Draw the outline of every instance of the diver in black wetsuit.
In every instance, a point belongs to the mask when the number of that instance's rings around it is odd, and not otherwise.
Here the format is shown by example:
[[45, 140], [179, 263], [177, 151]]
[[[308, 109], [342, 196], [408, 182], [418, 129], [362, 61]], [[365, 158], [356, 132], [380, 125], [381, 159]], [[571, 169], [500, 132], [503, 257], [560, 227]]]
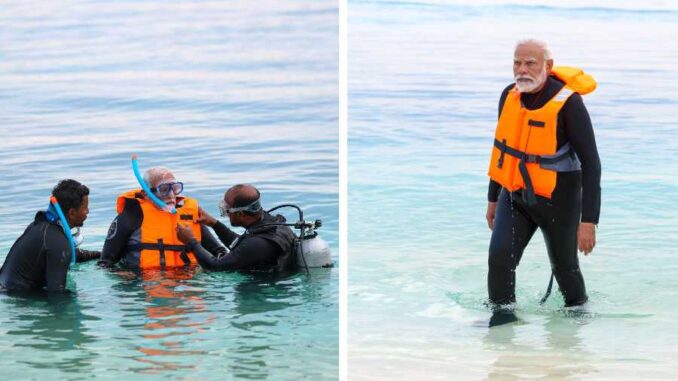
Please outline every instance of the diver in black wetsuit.
[[[19, 237], [10, 250], [0, 271], [0, 288], [10, 291], [28, 291], [45, 289], [49, 292], [65, 292], [66, 276], [71, 261], [71, 247], [56, 213], [49, 207], [48, 210], [37, 212], [35, 219], [26, 229], [24, 233]], [[88, 205], [88, 199], [89, 189], [75, 180], [61, 180], [52, 190], [52, 194], [59, 202], [70, 227], [81, 227], [89, 212]], [[82, 262], [98, 258], [99, 252], [76, 249], [76, 261]]]
[[[566, 306], [582, 305], [588, 299], [582, 274], [578, 264], [577, 248], [588, 256], [595, 245], [595, 226], [598, 222], [600, 210], [600, 185], [601, 167], [591, 122], [581, 97], [577, 92], [567, 99], [557, 115], [556, 139], [558, 149], [569, 143], [581, 164], [581, 170], [557, 172], [556, 183], [551, 199], [538, 196], [536, 205], [528, 205], [524, 197], [525, 190], [517, 190], [512, 194], [491, 179], [489, 186], [487, 219], [492, 235], [489, 252], [488, 290], [490, 301], [496, 305], [504, 305], [515, 302], [515, 270], [528, 243], [537, 228], [541, 229], [544, 236], [553, 273], [563, 295]], [[522, 107], [532, 110], [542, 109], [563, 87], [564, 83], [556, 77], [547, 75], [553, 65], [549, 52], [544, 43], [532, 39], [517, 44], [514, 62], [514, 74], [517, 80], [503, 91], [499, 104], [500, 116], [509, 92], [514, 86], [518, 86]]]
[[218, 252], [207, 250], [194, 238], [191, 229], [180, 225], [176, 226], [178, 237], [193, 252], [200, 265], [207, 270], [218, 271], [273, 271], [288, 272], [296, 271], [297, 267], [296, 256], [294, 252], [294, 243], [295, 235], [288, 226], [263, 226], [272, 223], [285, 223], [285, 218], [279, 215], [274, 216], [267, 213], [261, 208], [259, 191], [254, 186], [243, 184], [238, 184], [229, 189], [225, 194], [220, 207], [222, 215], [228, 215], [232, 226], [242, 226], [247, 230], [243, 235], [239, 235], [201, 209], [198, 221], [213, 228], [219, 238], [229, 249], [228, 253], [222, 248]]

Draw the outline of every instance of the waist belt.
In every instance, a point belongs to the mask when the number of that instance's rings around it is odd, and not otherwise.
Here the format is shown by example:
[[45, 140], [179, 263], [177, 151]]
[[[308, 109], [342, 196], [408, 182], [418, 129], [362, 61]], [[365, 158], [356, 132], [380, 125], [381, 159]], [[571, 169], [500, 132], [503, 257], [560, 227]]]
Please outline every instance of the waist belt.
[[[495, 138], [494, 144], [501, 152], [497, 165], [498, 168], [502, 168], [505, 154], [512, 156], [521, 160], [518, 167], [522, 178], [525, 184], [525, 192], [522, 193], [523, 200], [530, 206], [535, 205], [537, 202], [533, 186], [526, 164], [531, 163], [538, 164], [545, 169], [561, 171], [576, 170], [580, 169], [580, 164], [573, 149], [568, 142], [553, 155], [541, 155], [529, 154], [515, 149], [507, 145], [505, 139], [501, 142]], [[567, 165], [558, 165], [564, 162], [568, 162]]]

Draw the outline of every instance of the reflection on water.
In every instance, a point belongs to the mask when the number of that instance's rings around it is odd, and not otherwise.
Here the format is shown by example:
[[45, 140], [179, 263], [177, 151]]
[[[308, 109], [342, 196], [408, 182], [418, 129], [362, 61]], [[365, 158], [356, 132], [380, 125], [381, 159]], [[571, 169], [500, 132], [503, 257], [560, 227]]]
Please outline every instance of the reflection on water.
[[[332, 379], [337, 376], [320, 367], [303, 367], [336, 352], [336, 338], [319, 339], [317, 334], [333, 328], [323, 322], [336, 319], [336, 303], [322, 291], [322, 285], [335, 279], [330, 269], [313, 269], [309, 275], [203, 273], [199, 268], [138, 272], [96, 269], [91, 271], [102, 271], [111, 282], [109, 290], [81, 290], [77, 294], [54, 296], [44, 294], [0, 295], [1, 310], [11, 312], [11, 318], [0, 321], [5, 333], [0, 338], [0, 345], [24, 348], [32, 355], [19, 360], [7, 369], [10, 375], [20, 365], [34, 370], [58, 368], [66, 374], [87, 373], [123, 360], [125, 371], [136, 374], [173, 377], [178, 374], [194, 374], [209, 378], [214, 377], [216, 371], [223, 375], [228, 374], [237, 379], [276, 379], [279, 374], [304, 374], [309, 379]], [[314, 316], [319, 309], [325, 311], [319, 323]], [[0, 368], [4, 370], [12, 362], [5, 362]]]
[[181, 369], [194, 369], [193, 356], [205, 355], [209, 351], [192, 349], [202, 341], [195, 334], [205, 331], [216, 318], [215, 314], [205, 314], [205, 303], [201, 296], [206, 292], [198, 288], [185, 288], [185, 282], [192, 279], [196, 272], [196, 268], [190, 269], [168, 269], [164, 271], [145, 271], [139, 274], [123, 271], [112, 273], [125, 280], [115, 285], [114, 289], [124, 294], [128, 298], [136, 292], [136, 299], [143, 308], [144, 315], [140, 316], [140, 309], [127, 309], [128, 314], [123, 314], [122, 318], [126, 323], [120, 327], [140, 332], [137, 342], [142, 343], [135, 348], [142, 354], [133, 358], [137, 361], [149, 366], [129, 369], [136, 372], [154, 374]]

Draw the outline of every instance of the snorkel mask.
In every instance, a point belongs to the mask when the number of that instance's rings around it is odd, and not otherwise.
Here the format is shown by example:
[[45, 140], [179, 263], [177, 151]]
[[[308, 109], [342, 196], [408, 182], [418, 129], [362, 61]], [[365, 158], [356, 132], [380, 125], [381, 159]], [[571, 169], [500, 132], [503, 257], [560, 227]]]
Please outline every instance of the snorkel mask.
[[262, 209], [260, 201], [260, 197], [258, 199], [247, 205], [239, 207], [232, 207], [226, 203], [225, 199], [222, 199], [219, 204], [220, 216], [224, 217], [230, 214], [238, 212], [245, 212], [254, 213], [258, 212]]

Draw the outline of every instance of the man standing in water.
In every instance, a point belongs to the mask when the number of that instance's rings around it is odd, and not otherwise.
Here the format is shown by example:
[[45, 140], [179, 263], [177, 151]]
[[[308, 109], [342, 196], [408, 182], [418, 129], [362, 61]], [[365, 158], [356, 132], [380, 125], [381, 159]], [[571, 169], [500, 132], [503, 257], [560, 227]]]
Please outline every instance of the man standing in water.
[[246, 271], [291, 272], [297, 269], [296, 256], [294, 249], [294, 234], [288, 226], [275, 225], [285, 223], [285, 219], [280, 215], [271, 215], [263, 210], [260, 200], [261, 196], [259, 190], [250, 184], [238, 184], [227, 190], [220, 204], [221, 216], [228, 216], [232, 226], [246, 228], [245, 234], [239, 235], [201, 209], [199, 221], [213, 228], [222, 243], [228, 246], [230, 252], [206, 250], [194, 236], [190, 228], [182, 225], [177, 226], [178, 237], [195, 255], [202, 268], [213, 271]]
[[583, 305], [588, 299], [577, 255], [577, 248], [587, 256], [595, 247], [595, 226], [598, 222], [600, 210], [600, 185], [601, 167], [590, 118], [580, 95], [593, 91], [596, 85], [594, 79], [578, 69], [567, 67], [554, 67], [550, 51], [545, 43], [537, 40], [525, 40], [516, 44], [513, 68], [515, 82], [504, 89], [499, 102], [499, 119], [496, 130], [489, 171], [490, 179], [486, 219], [492, 234], [489, 251], [488, 291], [490, 300], [495, 307], [515, 303], [515, 270], [527, 245], [538, 227], [543, 233], [552, 269], [567, 306]]
[[[61, 293], [65, 291], [66, 277], [71, 259], [71, 247], [55, 209], [50, 205], [46, 211], [38, 211], [34, 220], [17, 240], [10, 250], [0, 271], [0, 288], [12, 291], [28, 291], [45, 289], [49, 292]], [[69, 226], [75, 228], [82, 226], [89, 212], [88, 205], [89, 189], [84, 185], [74, 180], [61, 180], [52, 190], [52, 194], [59, 202]], [[98, 258], [100, 252], [76, 249], [76, 261], [81, 262]]]

